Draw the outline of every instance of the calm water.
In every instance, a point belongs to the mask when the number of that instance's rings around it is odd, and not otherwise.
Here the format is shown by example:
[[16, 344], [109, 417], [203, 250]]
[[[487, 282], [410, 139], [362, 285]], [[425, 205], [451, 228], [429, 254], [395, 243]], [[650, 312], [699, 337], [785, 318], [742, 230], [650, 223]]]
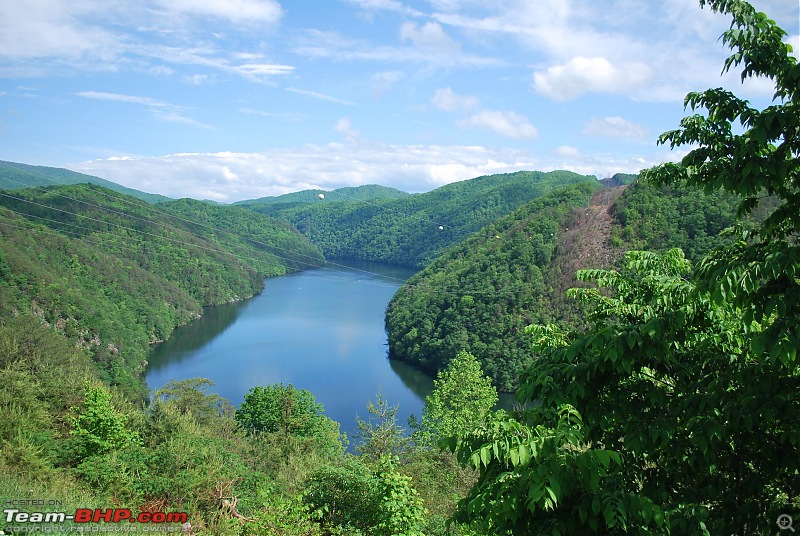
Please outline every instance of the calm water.
[[248, 301], [206, 309], [201, 319], [176, 331], [168, 341], [155, 349], [149, 361], [146, 378], [150, 388], [158, 389], [170, 381], [199, 377], [209, 378], [216, 383], [216, 392], [238, 406], [249, 389], [255, 386], [282, 383], [309, 390], [324, 407], [326, 415], [341, 423], [343, 431], [351, 437], [356, 429], [356, 413], [363, 419], [367, 418], [366, 403], [375, 399], [379, 389], [388, 402], [399, 405], [398, 420], [405, 426], [409, 414], [420, 416], [424, 398], [433, 388], [431, 377], [401, 363], [388, 361], [384, 317], [385, 307], [401, 283], [412, 274], [410, 270], [365, 262], [349, 267], [328, 265], [324, 268], [267, 280], [262, 294]]

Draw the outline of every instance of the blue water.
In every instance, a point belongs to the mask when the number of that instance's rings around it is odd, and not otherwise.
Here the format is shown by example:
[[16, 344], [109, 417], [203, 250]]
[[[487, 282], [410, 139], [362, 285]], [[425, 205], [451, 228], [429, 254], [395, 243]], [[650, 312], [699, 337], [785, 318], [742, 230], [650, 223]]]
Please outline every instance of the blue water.
[[389, 403], [399, 406], [398, 419], [404, 426], [410, 414], [420, 415], [424, 398], [433, 388], [431, 377], [406, 365], [388, 360], [384, 316], [386, 306], [397, 289], [413, 272], [406, 269], [370, 263], [349, 266], [337, 265], [266, 280], [263, 293], [245, 302], [208, 308], [201, 319], [176, 331], [170, 339], [155, 349], [149, 361], [146, 378], [150, 389], [158, 389], [170, 381], [199, 377], [209, 378], [216, 383], [215, 392], [238, 406], [248, 390], [255, 386], [282, 383], [309, 390], [324, 407], [326, 415], [340, 423], [351, 438], [356, 429], [356, 414], [366, 420], [368, 400], [375, 400], [379, 389]]

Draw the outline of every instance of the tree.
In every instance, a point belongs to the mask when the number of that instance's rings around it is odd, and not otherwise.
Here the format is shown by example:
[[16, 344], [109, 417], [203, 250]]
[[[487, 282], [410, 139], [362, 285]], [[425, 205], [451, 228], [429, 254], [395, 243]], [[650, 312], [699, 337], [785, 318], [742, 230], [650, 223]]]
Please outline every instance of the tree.
[[367, 422], [356, 416], [358, 431], [357, 436], [359, 443], [355, 448], [360, 455], [374, 463], [378, 462], [383, 457], [391, 457], [398, 456], [405, 447], [408, 442], [404, 429], [397, 422], [398, 405], [391, 406], [382, 396], [382, 391], [378, 391], [376, 404], [369, 400], [367, 407], [369, 415]]
[[109, 390], [101, 385], [94, 385], [87, 381], [84, 386], [84, 401], [81, 408], [74, 407], [70, 421], [72, 428], [70, 432], [75, 440], [75, 453], [78, 460], [97, 455], [121, 448], [134, 439], [135, 435], [126, 428], [127, 417], [114, 408]]
[[252, 433], [262, 432], [273, 433], [279, 432], [283, 436], [295, 436], [304, 437], [313, 435], [323, 429], [327, 418], [322, 415], [323, 411], [322, 404], [317, 403], [312, 393], [304, 389], [297, 389], [291, 384], [287, 386], [279, 383], [264, 387], [258, 386], [251, 388], [240, 407], [235, 413], [236, 420], [247, 430]]
[[420, 430], [417, 436], [418, 441], [425, 443], [434, 441], [438, 438], [467, 433], [481, 425], [486, 417], [498, 400], [497, 392], [490, 379], [484, 376], [480, 365], [473, 354], [462, 351], [439, 373], [434, 381], [434, 391], [426, 398]]
[[163, 387], [155, 391], [154, 398], [158, 403], [174, 404], [179, 410], [181, 415], [190, 414], [201, 423], [207, 423], [213, 418], [224, 414], [229, 411], [230, 405], [225, 399], [216, 394], [206, 394], [206, 390], [216, 384], [211, 380], [206, 378], [192, 378], [184, 380], [173, 380]]
[[[460, 517], [481, 519], [490, 533], [594, 533], [763, 534], [771, 531], [779, 514], [797, 509], [800, 484], [800, 408], [797, 357], [800, 298], [800, 247], [796, 241], [800, 226], [800, 71], [778, 26], [741, 0], [700, 1], [734, 18], [723, 40], [735, 50], [723, 70], [742, 64], [742, 77], [761, 75], [775, 81], [777, 103], [760, 112], [721, 88], [688, 95], [686, 105], [708, 112], [683, 119], [682, 128], [662, 135], [661, 143], [697, 145], [679, 164], [666, 164], [645, 172], [643, 178], [661, 185], [684, 183], [710, 190], [722, 188], [742, 197], [738, 215], [748, 214], [765, 194], [778, 198], [778, 207], [753, 234], [739, 230], [736, 242], [712, 251], [693, 274], [679, 249], [661, 255], [629, 251], [621, 271], [589, 270], [577, 272], [578, 280], [595, 282], [598, 288], [572, 289], [570, 294], [590, 307], [590, 326], [586, 332], [563, 333], [551, 326], [531, 327], [537, 358], [526, 374], [518, 397], [542, 402], [514, 419], [496, 417], [488, 426], [449, 442], [461, 460], [480, 469], [479, 481], [460, 506]], [[743, 133], [735, 134], [731, 122], [739, 120]]]

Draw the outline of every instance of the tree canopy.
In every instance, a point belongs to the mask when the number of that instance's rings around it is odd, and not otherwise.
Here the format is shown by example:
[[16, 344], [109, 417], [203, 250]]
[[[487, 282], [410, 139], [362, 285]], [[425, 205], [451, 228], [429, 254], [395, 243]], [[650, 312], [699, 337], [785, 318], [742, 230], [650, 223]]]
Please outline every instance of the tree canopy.
[[800, 485], [800, 401], [797, 396], [800, 377], [797, 361], [800, 258], [800, 114], [798, 110], [800, 70], [781, 29], [746, 2], [736, 0], [700, 1], [702, 5], [731, 16], [733, 23], [722, 39], [734, 50], [723, 69], [742, 66], [742, 77], [765, 76], [775, 83], [775, 104], [759, 111], [729, 92], [717, 88], [687, 96], [687, 107], [706, 111], [683, 119], [680, 129], [663, 134], [661, 143], [695, 146], [679, 164], [665, 164], [644, 172], [643, 178], [658, 185], [686, 184], [710, 191], [721, 188], [740, 197], [738, 216], [750, 213], [766, 195], [777, 198], [777, 206], [755, 230], [734, 229], [732, 243], [713, 249], [693, 271], [679, 249], [665, 253], [629, 252], [622, 270], [580, 270], [577, 278], [597, 285], [569, 292], [591, 310], [589, 329], [566, 332], [554, 326], [532, 326], [536, 359], [525, 374], [518, 397], [541, 402], [514, 418], [498, 417], [482, 430], [447, 441], [463, 462], [480, 469], [479, 481], [458, 510], [463, 519], [478, 519], [491, 534], [526, 533], [568, 534], [587, 533], [761, 534], [771, 532], [778, 515], [797, 510]]

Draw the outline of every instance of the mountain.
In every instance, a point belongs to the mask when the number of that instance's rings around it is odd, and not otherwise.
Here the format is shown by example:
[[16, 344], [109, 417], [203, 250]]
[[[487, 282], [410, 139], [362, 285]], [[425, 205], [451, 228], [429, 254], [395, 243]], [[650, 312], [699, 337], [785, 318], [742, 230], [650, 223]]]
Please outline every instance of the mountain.
[[88, 350], [104, 380], [136, 397], [145, 393], [140, 376], [151, 345], [167, 338], [174, 328], [202, 314], [202, 307], [250, 297], [263, 289], [263, 277], [283, 274], [325, 263], [319, 251], [287, 223], [270, 219], [246, 209], [185, 200], [153, 205], [90, 183], [65, 186], [51, 186], [0, 193], [0, 318], [16, 315], [33, 315], [61, 332], [76, 345]]
[[88, 183], [104, 187], [140, 199], [149, 203], [157, 203], [171, 199], [158, 194], [148, 193], [125, 187], [101, 178], [72, 171], [67, 169], [42, 166], [36, 166], [4, 161], [0, 161], [0, 189], [7, 190], [14, 190], [31, 187]]
[[330, 191], [318, 190], [305, 190], [282, 195], [249, 200], [240, 201], [232, 204], [252, 208], [262, 205], [317, 203], [321, 200], [318, 195], [322, 194], [327, 201], [373, 201], [389, 199], [399, 199], [411, 195], [403, 191], [388, 187], [377, 185], [364, 185], [356, 187], [344, 187]]
[[597, 184], [596, 178], [565, 171], [543, 172], [522, 171], [514, 173], [485, 176], [446, 185], [427, 193], [406, 195], [396, 199], [382, 198], [362, 201], [325, 194], [325, 199], [313, 198], [314, 190], [303, 193], [305, 199], [311, 196], [312, 202], [295, 203], [245, 204], [248, 208], [264, 214], [285, 219], [295, 226], [323, 251], [327, 258], [336, 258], [377, 261], [417, 268], [421, 268], [441, 254], [446, 248], [461, 241], [475, 231], [530, 201], [550, 191], [569, 184], [586, 183]]
[[606, 186], [611, 187], [616, 187], [631, 184], [638, 179], [638, 174], [630, 174], [618, 173], [609, 178], [600, 179], [600, 182]]
[[[579, 326], [584, 316], [565, 295], [565, 289], [575, 286], [574, 271], [585, 268], [611, 268], [624, 250], [639, 249], [662, 251], [675, 247], [683, 248], [690, 260], [697, 261], [714, 247], [728, 242], [719, 232], [734, 224], [737, 198], [723, 193], [700, 194], [696, 190], [660, 189], [638, 183], [611, 189], [581, 184], [554, 191], [497, 220], [449, 249], [412, 278], [398, 291], [387, 308], [386, 322], [391, 357], [433, 372], [443, 369], [462, 349], [478, 356], [487, 375], [491, 376], [500, 390], [511, 391], [516, 387], [519, 374], [531, 361], [530, 341], [524, 330], [528, 324], [558, 323], [564, 326]], [[754, 219], [764, 218], [771, 207], [769, 199], [755, 211]]]

